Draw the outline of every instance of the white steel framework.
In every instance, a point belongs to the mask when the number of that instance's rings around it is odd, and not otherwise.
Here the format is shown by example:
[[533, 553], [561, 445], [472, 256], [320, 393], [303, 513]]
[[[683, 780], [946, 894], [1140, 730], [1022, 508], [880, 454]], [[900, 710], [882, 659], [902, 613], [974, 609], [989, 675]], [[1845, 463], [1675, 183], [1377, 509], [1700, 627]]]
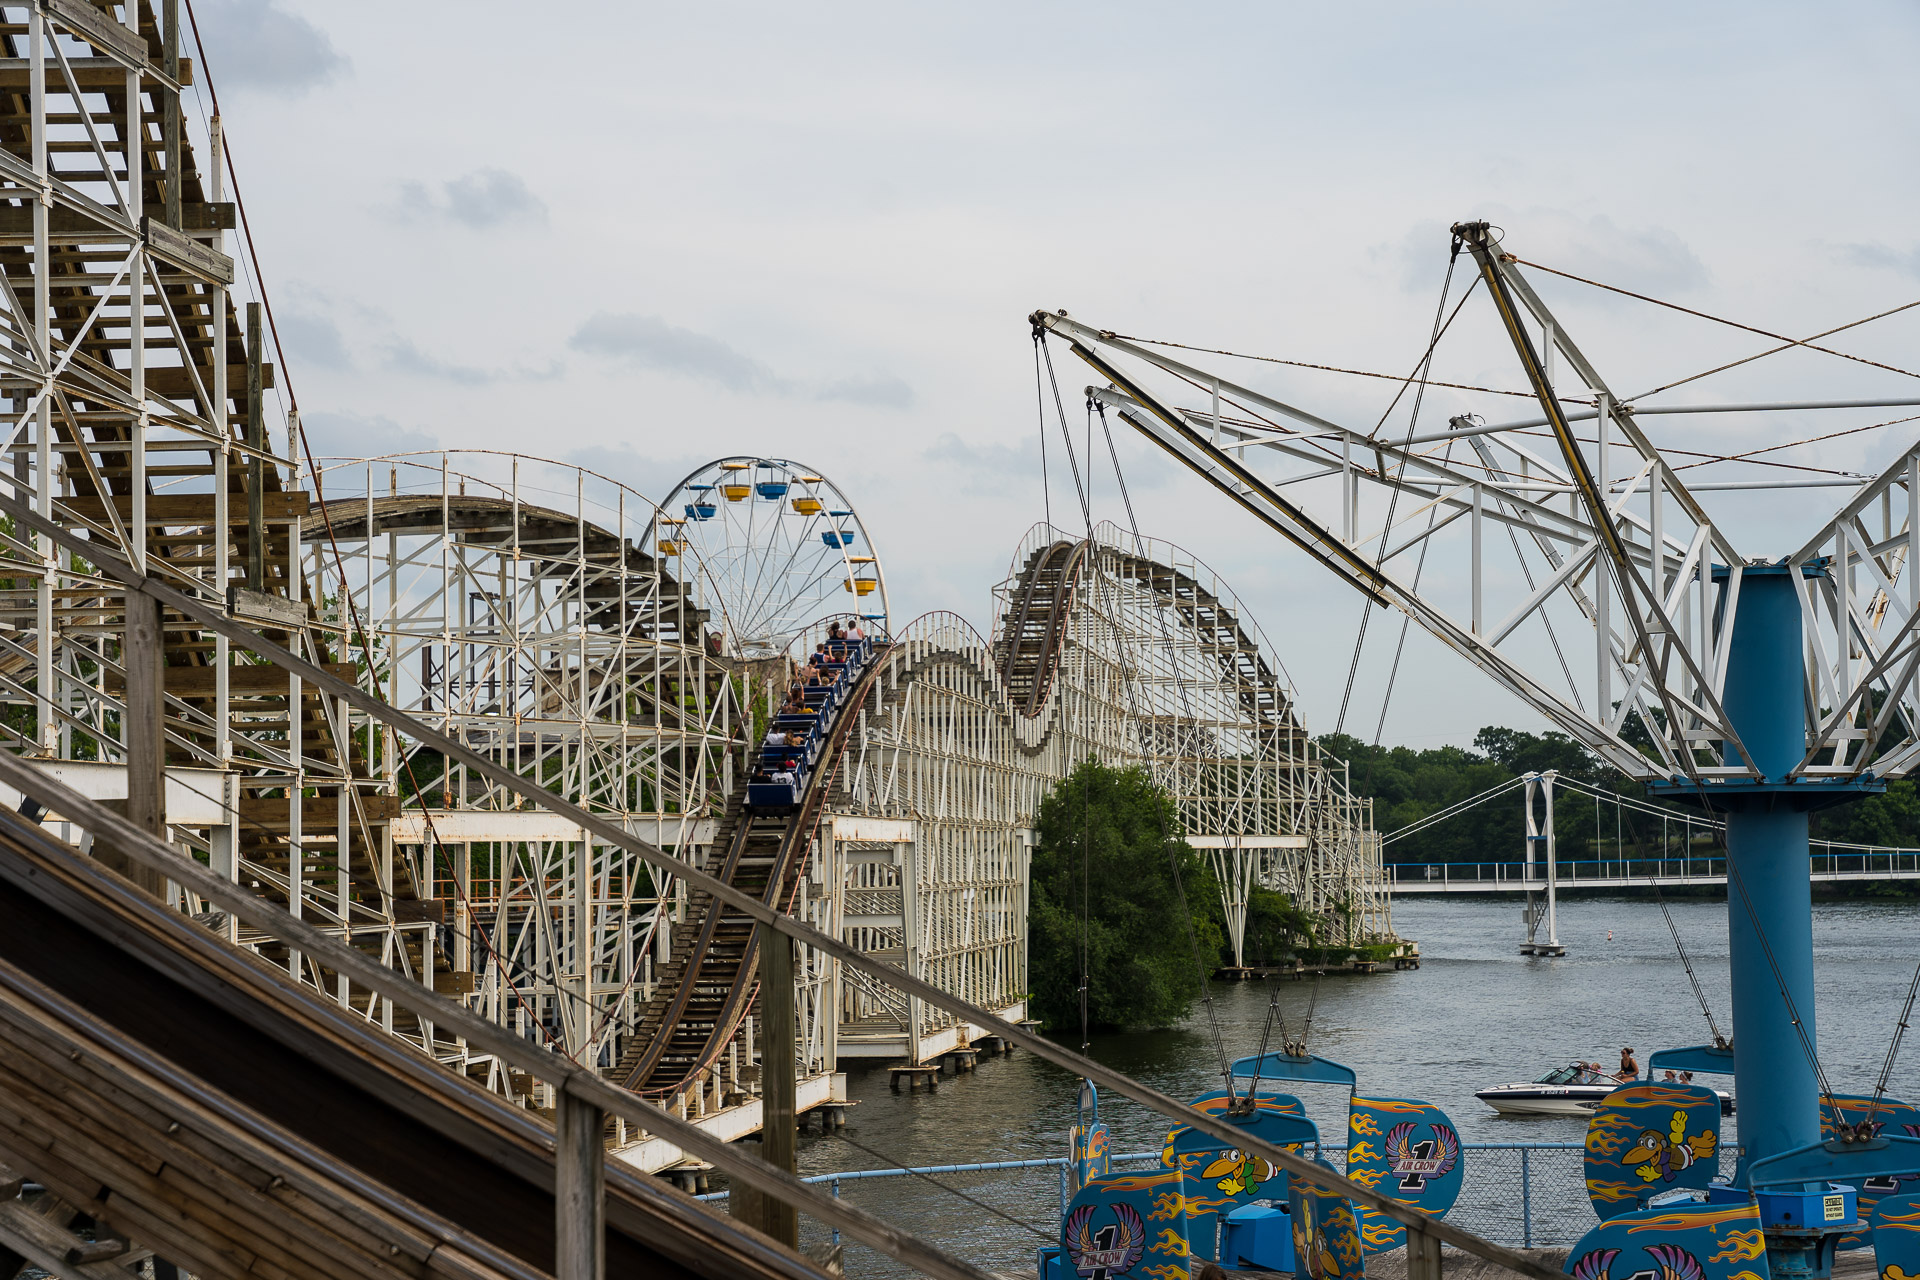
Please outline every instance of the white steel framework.
[[[1043, 525], [1030, 530], [996, 594], [995, 640], [990, 643], [954, 614], [928, 614], [898, 635], [895, 656], [866, 700], [831, 803], [845, 831], [881, 833], [868, 842], [849, 838], [841, 871], [845, 934], [851, 944], [887, 955], [980, 1005], [1016, 1014], [1025, 994], [1025, 891], [1034, 817], [1046, 793], [1086, 758], [1143, 767], [1176, 798], [1186, 837], [1215, 864], [1239, 964], [1250, 885], [1279, 890], [1319, 921], [1322, 944], [1347, 946], [1395, 942], [1370, 803], [1353, 795], [1343, 766], [1312, 743], [1295, 716], [1293, 698], [1258, 627], [1218, 576], [1179, 548], [1102, 526], [1086, 541]], [[843, 991], [841, 1053], [926, 1053], [951, 1031], [939, 1016], [874, 983], [850, 982]], [[888, 819], [912, 824], [910, 838], [862, 824]]]
[[[1394, 434], [1351, 428], [1180, 359], [1164, 348], [1044, 310], [1029, 317], [1035, 329], [1063, 338], [1105, 381], [1086, 392], [1380, 606], [1398, 609], [1629, 777], [1706, 783], [1758, 775], [1721, 703], [1732, 631], [1716, 621], [1736, 612], [1746, 561], [1695, 495], [1712, 490], [1779, 487], [1778, 480], [1683, 484], [1640, 421], [1653, 414], [1848, 409], [1911, 405], [1897, 398], [1653, 407], [1613, 390], [1546, 306], [1513, 256], [1485, 242], [1483, 224], [1463, 224], [1460, 233], [1546, 415], [1491, 424], [1459, 415], [1443, 429]], [[1789, 558], [1803, 602], [1809, 735], [1797, 779], [1898, 776], [1920, 762], [1920, 616], [1915, 543], [1920, 537], [1920, 447], [1907, 447], [1876, 477], [1860, 483], [1836, 516]], [[1826, 577], [1809, 576], [1825, 556], [1834, 568]], [[1432, 552], [1447, 571], [1421, 572]]]

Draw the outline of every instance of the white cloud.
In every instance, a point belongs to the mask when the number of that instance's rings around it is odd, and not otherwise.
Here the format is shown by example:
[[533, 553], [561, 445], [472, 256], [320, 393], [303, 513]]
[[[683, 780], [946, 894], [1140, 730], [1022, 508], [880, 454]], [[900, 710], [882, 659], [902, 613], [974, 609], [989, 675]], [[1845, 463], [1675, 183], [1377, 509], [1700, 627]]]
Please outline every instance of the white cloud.
[[[1886, 160], [1914, 152], [1915, 114], [1901, 87], [1920, 49], [1920, 20], [1911, 5], [1855, 0], [1843, 20], [1804, 4], [1680, 7], [1631, 0], [1599, 24], [1579, 6], [1508, 6], [1491, 22], [1397, 0], [1369, 6], [1215, 6], [1181, 13], [1119, 0], [1090, 28], [1072, 9], [1031, 9], [1010, 41], [1005, 7], [869, 6], [840, 24], [788, 5], [601, 7], [587, 39], [555, 39], [486, 5], [451, 23], [440, 7], [355, 0], [195, 0], [224, 100], [238, 82], [228, 46], [282, 12], [331, 37], [280, 79], [285, 92], [352, 72], [351, 91], [235, 94], [227, 113], [266, 276], [378, 304], [380, 315], [311, 304], [338, 327], [343, 365], [320, 330], [286, 334], [303, 403], [372, 422], [382, 416], [453, 444], [583, 459], [656, 496], [703, 459], [732, 454], [794, 457], [838, 482], [867, 522], [901, 617], [951, 608], [984, 626], [995, 581], [1042, 506], [1029, 312], [1041, 306], [1124, 332], [1404, 377], [1425, 347], [1454, 220], [1490, 217], [1519, 256], [1783, 333], [1811, 334], [1912, 300], [1918, 168]], [[1358, 612], [1345, 586], [1114, 425], [1142, 532], [1182, 543], [1232, 583], [1298, 680], [1308, 728], [1332, 727]], [[1765, 350], [1766, 340], [1529, 271], [1575, 340], [1625, 395]], [[1470, 667], [1414, 633], [1388, 730], [1465, 743], [1489, 719], [1525, 723]], [[1739, 367], [1663, 397], [1719, 401], [1843, 399], [1905, 394], [1910, 379], [1802, 351]], [[1331, 419], [1372, 427], [1398, 384], [1188, 352], [1182, 355]], [[1685, 448], [1771, 443], [1897, 416], [1867, 412], [1647, 420], [1659, 440]], [[1523, 384], [1498, 321], [1476, 295], [1436, 357], [1435, 378], [1511, 390]], [[1774, 555], [1838, 499], [1822, 490], [1800, 505], [1767, 495], [1709, 494], [1742, 552]], [[1920, 310], [1836, 335], [1830, 345], [1905, 367], [1920, 339]], [[1863, 469], [1911, 438], [1912, 424], [1799, 451], [1820, 466]], [[1527, 416], [1525, 400], [1431, 388], [1420, 418]], [[1079, 524], [1050, 394], [1045, 395], [1054, 519]], [[1072, 432], [1084, 441], [1080, 389], [1098, 376], [1056, 345], [1053, 354]], [[1364, 659], [1354, 699], [1370, 729], [1391, 647], [1378, 641]], [[1095, 518], [1126, 519], [1108, 467], [1095, 469]], [[1500, 67], [1463, 90], [1462, 67]], [[1410, 395], [1385, 430], [1405, 431]]]
[[899, 410], [913, 408], [913, 389], [901, 379], [890, 375], [842, 378], [818, 385], [778, 375], [763, 362], [718, 338], [670, 324], [654, 315], [596, 313], [577, 329], [569, 344], [577, 351], [618, 361], [633, 370], [669, 373], [744, 394], [807, 398], [815, 401]]
[[450, 223], [481, 230], [514, 225], [545, 225], [548, 216], [547, 207], [519, 176], [498, 168], [484, 168], [438, 184], [437, 189], [415, 180], [402, 183], [397, 204], [398, 212], [407, 220]]
[[346, 77], [353, 64], [335, 48], [328, 34], [301, 15], [285, 10], [274, 0], [202, 0], [194, 16], [207, 49], [208, 73], [216, 86], [257, 90], [284, 97], [297, 97]]

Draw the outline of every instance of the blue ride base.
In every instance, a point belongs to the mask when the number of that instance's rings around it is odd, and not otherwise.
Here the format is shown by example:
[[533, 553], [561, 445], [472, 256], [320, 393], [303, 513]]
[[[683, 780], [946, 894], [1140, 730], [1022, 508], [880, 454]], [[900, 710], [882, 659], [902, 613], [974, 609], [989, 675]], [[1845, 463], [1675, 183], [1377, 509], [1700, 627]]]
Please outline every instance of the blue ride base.
[[[1687, 780], [1650, 784], [1649, 792], [1719, 812], [1725, 816], [1729, 868], [1728, 919], [1738, 1125], [1744, 1156], [1732, 1182], [1758, 1194], [1774, 1280], [1821, 1280], [1830, 1275], [1835, 1245], [1851, 1223], [1807, 1222], [1806, 1196], [1824, 1200], [1830, 1190], [1821, 1173], [1833, 1157], [1822, 1146], [1820, 1087], [1814, 1064], [1816, 1040], [1808, 814], [1885, 788], [1874, 779], [1792, 779], [1806, 752], [1804, 643], [1800, 601], [1791, 573], [1822, 574], [1823, 567], [1779, 564], [1743, 568], [1723, 694], [1723, 708], [1761, 777], [1698, 783]], [[1714, 580], [1725, 583], [1731, 574], [1716, 566]]]

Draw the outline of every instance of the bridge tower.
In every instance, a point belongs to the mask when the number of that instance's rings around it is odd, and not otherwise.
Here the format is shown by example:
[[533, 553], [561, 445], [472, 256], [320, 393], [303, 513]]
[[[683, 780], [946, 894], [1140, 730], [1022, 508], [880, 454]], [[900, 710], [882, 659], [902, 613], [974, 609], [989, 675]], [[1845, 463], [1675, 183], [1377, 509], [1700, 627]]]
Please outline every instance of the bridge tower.
[[[1553, 786], [1558, 776], [1557, 770], [1526, 775], [1523, 792], [1525, 809], [1525, 864], [1526, 904], [1522, 911], [1527, 936], [1520, 950], [1523, 955], [1553, 957], [1565, 956], [1568, 949], [1558, 940], [1556, 891], [1557, 871]], [[1535, 875], [1536, 850], [1544, 860], [1544, 874], [1537, 882]], [[1547, 938], [1540, 940], [1537, 935], [1539, 925], [1544, 918]], [[1544, 891], [1536, 902], [1536, 884]], [[1544, 816], [1538, 810], [1543, 804]]]

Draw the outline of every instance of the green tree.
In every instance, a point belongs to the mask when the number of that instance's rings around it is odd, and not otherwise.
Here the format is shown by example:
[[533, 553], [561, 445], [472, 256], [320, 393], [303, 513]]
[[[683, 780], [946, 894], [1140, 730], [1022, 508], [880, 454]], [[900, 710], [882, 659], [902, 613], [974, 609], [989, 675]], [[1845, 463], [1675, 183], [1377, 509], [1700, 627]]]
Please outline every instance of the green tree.
[[[1250, 888], [1243, 953], [1250, 965], [1276, 964], [1295, 954], [1301, 949], [1313, 945], [1317, 922], [1307, 914], [1298, 910], [1285, 894], [1255, 885]], [[1223, 953], [1223, 963], [1232, 958]]]
[[[1029, 923], [1029, 969], [1033, 1013], [1056, 1030], [1080, 1025], [1080, 979], [1085, 951], [1089, 1025], [1106, 1029], [1166, 1026], [1182, 1018], [1199, 994], [1222, 949], [1218, 885], [1203, 862], [1178, 834], [1181, 829], [1174, 803], [1140, 768], [1112, 769], [1090, 760], [1060, 782], [1042, 803], [1037, 821], [1039, 843], [1032, 860]], [[1182, 910], [1175, 869], [1193, 918]]]

